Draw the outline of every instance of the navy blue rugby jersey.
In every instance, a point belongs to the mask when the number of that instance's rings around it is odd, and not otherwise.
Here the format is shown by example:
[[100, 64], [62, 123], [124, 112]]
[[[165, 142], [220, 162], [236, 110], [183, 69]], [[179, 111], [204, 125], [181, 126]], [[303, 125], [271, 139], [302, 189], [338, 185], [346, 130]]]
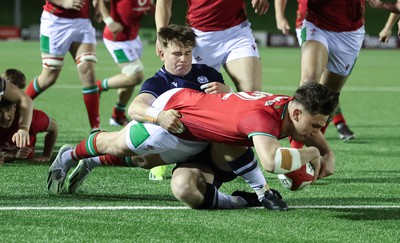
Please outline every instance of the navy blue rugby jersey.
[[158, 96], [167, 91], [174, 88], [189, 88], [200, 91], [205, 91], [199, 88], [204, 84], [212, 82], [217, 82], [224, 83], [223, 77], [217, 70], [204, 64], [192, 64], [192, 68], [190, 72], [186, 75], [182, 77], [173, 75], [165, 70], [164, 66], [152, 77], [146, 80], [143, 84], [139, 93], [147, 93], [151, 94], [157, 98]]

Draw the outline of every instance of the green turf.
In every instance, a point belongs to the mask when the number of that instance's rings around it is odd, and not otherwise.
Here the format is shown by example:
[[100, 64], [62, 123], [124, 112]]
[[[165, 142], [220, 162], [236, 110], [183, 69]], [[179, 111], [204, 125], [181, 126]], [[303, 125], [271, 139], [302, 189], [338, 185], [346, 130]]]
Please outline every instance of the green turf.
[[[273, 187], [279, 189], [292, 209], [286, 212], [272, 212], [261, 209], [202, 211], [179, 208], [175, 209], [67, 210], [67, 206], [82, 207], [143, 206], [156, 207], [161, 206], [180, 207], [185, 206], [173, 198], [168, 180], [161, 182], [148, 181], [146, 170], [106, 167], [100, 168], [91, 174], [77, 195], [71, 196], [52, 197], [47, 195], [46, 184], [48, 164], [32, 164], [24, 161], [0, 166], [0, 242], [364, 242], [399, 242], [400, 204], [400, 150], [399, 146], [400, 130], [400, 90], [398, 61], [399, 51], [391, 50], [362, 50], [356, 66], [341, 95], [342, 108], [349, 124], [358, 137], [347, 144], [340, 141], [334, 128], [329, 126], [326, 136], [336, 154], [337, 168], [336, 174], [298, 192], [290, 192], [282, 188], [274, 175], [268, 173], [267, 177]], [[64, 69], [56, 85], [35, 100], [35, 108], [42, 109], [56, 119], [60, 127], [57, 149], [65, 143], [75, 144], [87, 136], [90, 130], [81, 94], [81, 87], [71, 58], [67, 55]], [[298, 48], [288, 49], [269, 48], [261, 50], [263, 66], [263, 90], [275, 93], [291, 94], [298, 85], [300, 52]], [[39, 73], [41, 68], [38, 42], [0, 42], [0, 70], [11, 67], [21, 69], [29, 80]], [[101, 42], [98, 47], [98, 63], [96, 73], [98, 78], [104, 78], [119, 71]], [[116, 96], [116, 91], [101, 94], [101, 122], [104, 130], [110, 131], [116, 129], [107, 125]], [[144, 51], [145, 76], [150, 77], [160, 68], [161, 62], [155, 55], [153, 46], [147, 46]], [[223, 186], [222, 191], [230, 193], [237, 189], [251, 191], [245, 183], [238, 179]], [[5, 210], [5, 207], [60, 207], [65, 209], [55, 210]], [[42, 148], [43, 135], [38, 137], [38, 150]]]

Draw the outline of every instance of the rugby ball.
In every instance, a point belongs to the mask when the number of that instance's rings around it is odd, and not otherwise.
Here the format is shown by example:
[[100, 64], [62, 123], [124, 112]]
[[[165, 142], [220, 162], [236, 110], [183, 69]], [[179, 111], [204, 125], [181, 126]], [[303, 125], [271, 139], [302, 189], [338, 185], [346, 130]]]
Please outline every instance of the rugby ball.
[[294, 191], [303, 189], [305, 186], [310, 185], [313, 181], [314, 175], [314, 171], [313, 167], [311, 163], [307, 163], [300, 168], [301, 169], [284, 174], [278, 174], [278, 178], [283, 187], [289, 190]]

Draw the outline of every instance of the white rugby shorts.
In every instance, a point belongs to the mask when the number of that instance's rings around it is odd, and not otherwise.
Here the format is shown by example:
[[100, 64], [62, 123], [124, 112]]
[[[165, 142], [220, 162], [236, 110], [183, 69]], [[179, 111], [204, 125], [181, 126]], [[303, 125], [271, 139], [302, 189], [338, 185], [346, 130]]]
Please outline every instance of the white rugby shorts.
[[246, 21], [238, 25], [225, 30], [204, 32], [196, 29], [193, 29], [196, 35], [196, 47], [192, 50], [193, 63], [206, 64], [219, 71], [220, 67], [230, 61], [245, 57], [260, 57], [255, 39], [252, 34], [251, 25], [248, 21]]
[[364, 26], [360, 27], [358, 30], [345, 32], [336, 32], [324, 30], [317, 27], [310, 22], [304, 20], [301, 33], [302, 44], [306, 41], [311, 40], [317, 41], [323, 44], [327, 48], [328, 52], [328, 60], [327, 69], [332, 72], [344, 76], [348, 76], [351, 72], [354, 66], [356, 60], [358, 56], [363, 43], [365, 32]]
[[[206, 148], [209, 142], [192, 141], [179, 138], [171, 134], [166, 130], [160, 126], [150, 123], [140, 123], [132, 120], [127, 126], [126, 141], [127, 146], [135, 153], [139, 155], [146, 154], [159, 154], [165, 163], [171, 164], [186, 161]], [[171, 96], [182, 88], [175, 88], [164, 93], [155, 100], [153, 107], [158, 110], [163, 110], [168, 101]]]
[[139, 36], [133, 40], [123, 41], [111, 41], [107, 39], [103, 38], [103, 41], [107, 49], [113, 58], [116, 64], [117, 63], [121, 63], [132, 62], [138, 60], [142, 55], [142, 43]]
[[73, 42], [89, 44], [96, 44], [95, 31], [91, 23], [90, 19], [76, 18], [75, 19], [63, 18], [58, 17], [44, 10], [41, 17], [40, 32], [40, 41], [41, 51], [52, 55], [63, 56], [69, 51], [70, 47]]

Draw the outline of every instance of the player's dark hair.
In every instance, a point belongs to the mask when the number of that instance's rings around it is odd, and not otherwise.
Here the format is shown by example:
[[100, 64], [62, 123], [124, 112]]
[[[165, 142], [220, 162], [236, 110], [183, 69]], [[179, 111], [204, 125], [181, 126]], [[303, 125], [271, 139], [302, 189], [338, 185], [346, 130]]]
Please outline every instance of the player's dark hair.
[[158, 38], [163, 47], [168, 47], [169, 42], [173, 42], [180, 46], [185, 47], [195, 47], [196, 43], [195, 39], [196, 35], [192, 29], [188, 26], [182, 26], [173, 24], [169, 25], [170, 26], [160, 28], [159, 32], [158, 33]]
[[309, 82], [299, 87], [295, 92], [293, 96], [294, 100], [303, 105], [306, 110], [312, 114], [316, 114], [329, 115], [333, 113], [336, 108], [338, 104], [339, 98], [339, 93], [334, 91], [327, 87], [315, 82]]
[[12, 68], [5, 70], [2, 76], [5, 80], [10, 82], [14, 84], [16, 86], [21, 89], [24, 89], [26, 85], [26, 78], [24, 74], [19, 70], [17, 69]]
[[0, 101], [0, 108], [4, 108], [12, 106], [14, 103], [11, 102], [7, 100], [3, 99]]

